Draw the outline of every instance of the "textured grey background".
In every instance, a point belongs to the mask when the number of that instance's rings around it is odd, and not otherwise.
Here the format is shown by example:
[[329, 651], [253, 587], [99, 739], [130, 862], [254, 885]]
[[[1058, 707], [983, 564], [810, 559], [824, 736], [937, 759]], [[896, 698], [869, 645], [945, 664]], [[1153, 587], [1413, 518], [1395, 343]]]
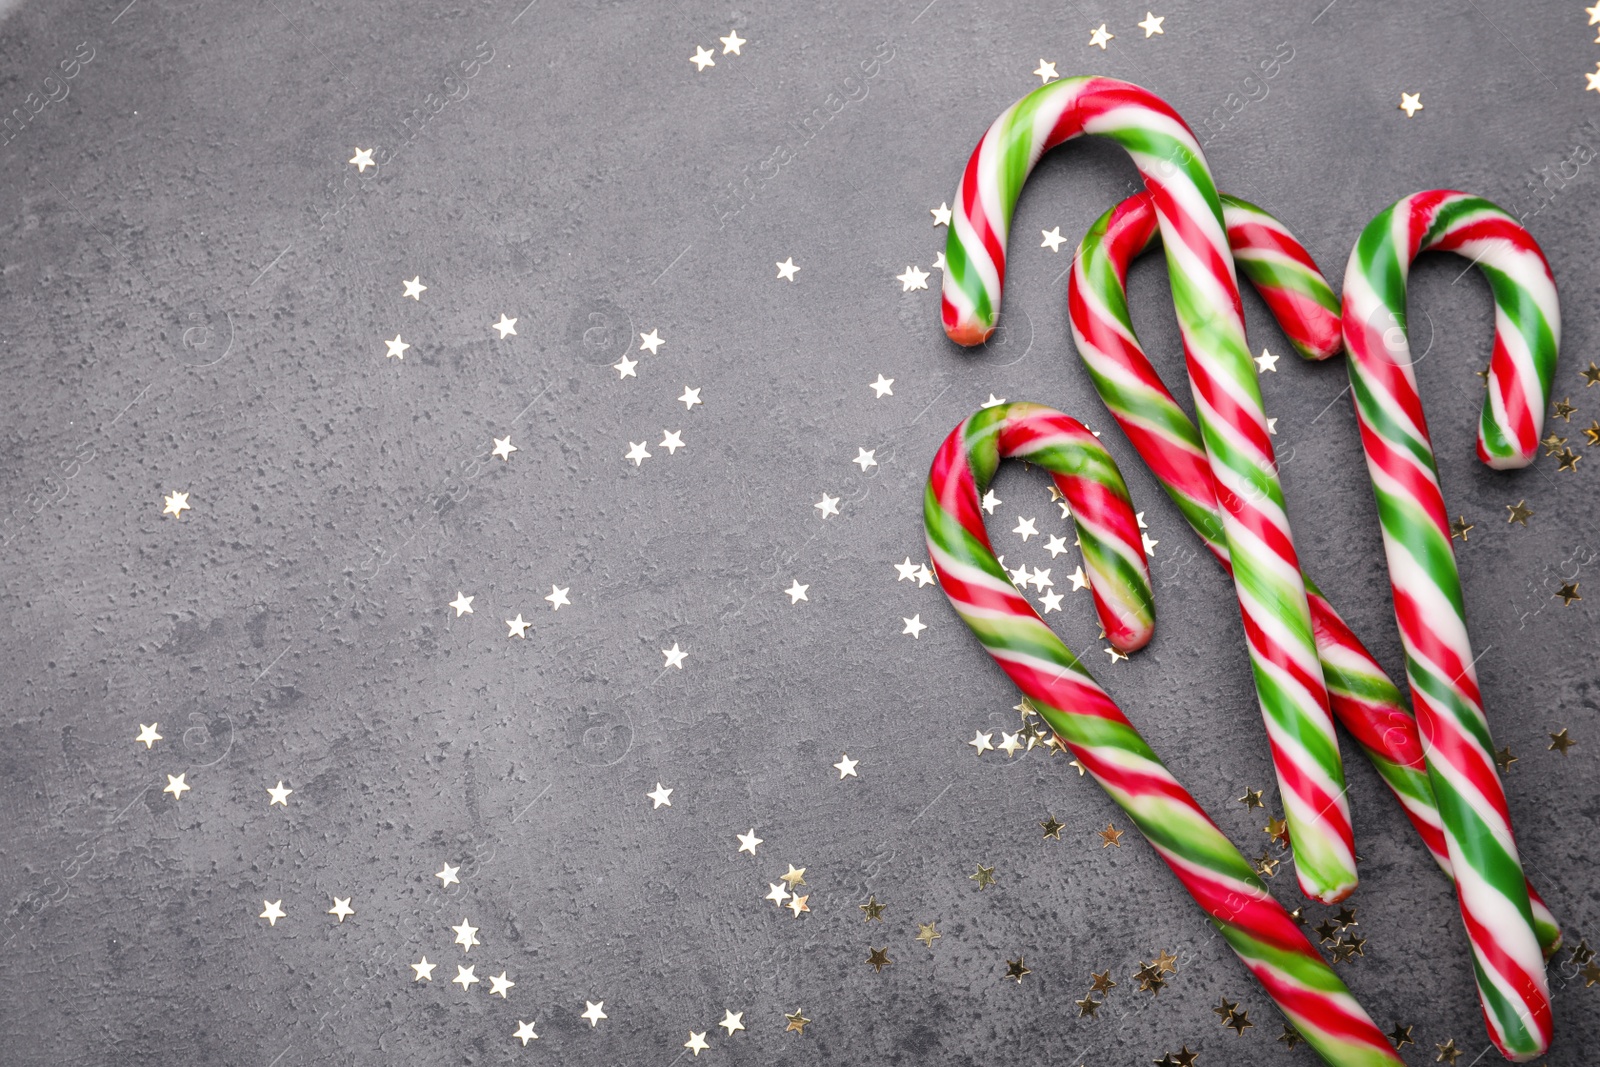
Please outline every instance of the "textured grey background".
[[[1158, 636], [1128, 664], [1102, 661], [1084, 596], [1052, 619], [1234, 840], [1258, 855], [1265, 816], [1234, 801], [1271, 778], [1230, 588], [1105, 417], [1070, 349], [1062, 277], [1075, 238], [1136, 179], [1115, 149], [1080, 142], [1042, 164], [1019, 206], [1002, 342], [979, 354], [955, 350], [938, 330], [937, 288], [904, 294], [894, 276], [943, 247], [930, 219], [989, 120], [1033, 85], [1036, 62], [1142, 82], [1201, 127], [1220, 186], [1277, 211], [1336, 279], [1362, 224], [1400, 194], [1457, 186], [1524, 212], [1553, 264], [1568, 316], [1557, 396], [1574, 396], [1573, 444], [1600, 406], [1577, 375], [1595, 352], [1596, 167], [1531, 188], [1578, 143], [1600, 148], [1581, 74], [1600, 58], [1579, 3], [1165, 2], [1165, 35], [1143, 39], [1145, 5], [905, 2], [752, 5], [512, 2], [67, 2], [0, 5], [0, 107], [20, 109], [83, 41], [94, 56], [0, 152], [0, 296], [4, 734], [0, 750], [0, 972], [5, 1064], [674, 1063], [690, 1031], [709, 1031], [709, 1063], [1144, 1064], [1186, 1043], [1205, 1064], [1313, 1064], [1313, 1053], [1276, 1044], [1280, 1018], [1141, 839], [1103, 850], [1093, 830], [1121, 817], [1095, 784], [1041, 753], [975, 758], [965, 739], [1014, 724], [1015, 695], [933, 588], [897, 582], [891, 564], [920, 554], [920, 487], [935, 445], [989, 394], [1052, 404], [1105, 429], [1158, 544]], [[1448, 500], [1478, 526], [1459, 552], [1495, 739], [1518, 754], [1507, 784], [1527, 866], [1572, 937], [1600, 932], [1597, 895], [1596, 456], [1571, 473], [1487, 471], [1471, 448], [1491, 325], [1486, 286], [1458, 260], [1418, 266], [1411, 307]], [[1367, 956], [1340, 969], [1380, 1024], [1415, 1023], [1414, 1064], [1451, 1036], [1473, 1058], [1486, 1048], [1453, 896], [1371, 770], [1345, 740], [1364, 882], [1356, 897]], [[1371, 501], [1340, 367], [1286, 359], [1263, 380], [1305, 564], [1389, 668], [1400, 666]], [[993, 529], [1008, 562], [1072, 569], [1007, 532], [1021, 515], [1063, 532], [1040, 476], [1007, 471]], [[1600, 1000], [1564, 962], [1552, 971], [1559, 1034], [1551, 1065], [1594, 1062]], [[1162, 267], [1148, 261], [1132, 278], [1139, 329], [1163, 367], [1179, 369]], [[798, 920], [762, 898], [789, 863], [805, 867], [812, 911]], [[1158, 999], [1135, 991], [1130, 972], [1167, 948], [1180, 967]], [[458, 962], [517, 981], [507, 1002], [448, 983]], [[1070, 1007], [1106, 967], [1120, 982], [1095, 1020]], [[1220, 995], [1243, 1003], [1257, 1027], [1236, 1038], [1209, 1012]], [[1263, 98], [1247, 77], [1283, 43], [1294, 50]], [[800, 123], [836, 90], [858, 96], [810, 135]], [[464, 961], [448, 929], [466, 915], [483, 941]], [[443, 81], [482, 41], [493, 55], [466, 81]], [[1287, 348], [1247, 296], [1255, 346]], [[1537, 514], [1527, 529], [1506, 526], [1503, 507], [1524, 497]], [[358, 177], [351, 146], [377, 147], [390, 161]], [[1564, 609], [1551, 593], [1576, 576], [1589, 598]], [[881, 928], [855, 909], [870, 891], [889, 904]], [[160, 512], [172, 489], [192, 494], [181, 522]], [[1069, 239], [1058, 256], [1031, 236], [1056, 224]], [[1545, 747], [1562, 726], [1580, 743], [1565, 760]], [[1287, 865], [1271, 884], [1288, 906], [1300, 903]], [[858, 75], [880, 41], [893, 53], [871, 80]], [[406, 966], [424, 954], [441, 965], [430, 986]], [[1019, 987], [1000, 976], [1019, 953], [1033, 971]], [[486, 455], [508, 430], [520, 450], [506, 463]], [[151, 719], [166, 738], [148, 751], [132, 738]], [[1117, 36], [1105, 53], [1085, 43], [1102, 20]], [[527, 641], [508, 640], [502, 619], [533, 619]], [[765, 841], [755, 858], [734, 849], [751, 825]], [[256, 914], [280, 896], [288, 917], [270, 928]], [[622, 456], [642, 437], [655, 455], [637, 469]], [[760, 168], [781, 142], [795, 157], [774, 174]], [[572, 607], [548, 611], [550, 585], [571, 587]], [[333, 894], [354, 898], [342, 926], [326, 913]], [[160, 788], [181, 771], [193, 789], [176, 802]], [[578, 1014], [601, 998], [609, 1018], [593, 1030]], [[912, 938], [931, 919], [944, 934], [930, 951]], [[681, 455], [654, 446], [664, 429], [683, 431]], [[281, 778], [295, 793], [269, 810], [265, 789]], [[896, 961], [879, 975], [863, 963], [870, 945]], [[477, 597], [470, 617], [445, 607], [459, 589]], [[1067, 824], [1060, 842], [1039, 840], [1048, 813]], [[799, 280], [775, 281], [772, 262], [793, 256]], [[674, 641], [690, 652], [683, 671], [662, 669]], [[844, 502], [826, 522], [812, 506], [826, 491]], [[659, 811], [644, 796], [659, 779], [675, 791]], [[796, 1007], [813, 1020], [802, 1037], [782, 1030]], [[723, 1010], [744, 1011], [745, 1032], [724, 1036]], [[542, 1035], [525, 1049], [510, 1034], [523, 1018]], [[397, 331], [412, 345], [402, 363], [383, 356]], [[640, 360], [636, 379], [609, 368], [626, 350]], [[732, 28], [749, 40], [737, 57], [716, 44]], [[843, 751], [860, 760], [858, 779], [830, 769]], [[433, 871], [459, 863], [462, 883], [443, 890]], [[997, 868], [990, 890], [967, 879], [979, 862]], [[1410, 121], [1396, 107], [1403, 89], [1426, 107]], [[519, 319], [514, 339], [489, 330], [501, 312]], [[652, 327], [667, 340], [657, 356], [636, 350]], [[687, 57], [703, 44], [717, 65], [698, 74]], [[419, 303], [400, 297], [413, 274], [430, 286]]]

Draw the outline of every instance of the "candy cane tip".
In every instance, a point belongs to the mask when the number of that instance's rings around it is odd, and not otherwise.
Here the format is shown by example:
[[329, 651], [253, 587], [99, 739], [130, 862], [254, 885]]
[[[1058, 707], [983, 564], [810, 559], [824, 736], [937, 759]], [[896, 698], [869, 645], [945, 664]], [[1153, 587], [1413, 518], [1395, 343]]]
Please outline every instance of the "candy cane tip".
[[1348, 899], [1354, 892], [1358, 886], [1358, 881], [1352, 881], [1329, 888], [1319, 890], [1307, 885], [1303, 879], [1300, 884], [1303, 893], [1309, 898], [1323, 904], [1330, 905], [1340, 903]]
[[945, 324], [945, 331], [950, 340], [963, 347], [974, 347], [984, 344], [994, 332], [994, 326], [987, 327], [973, 321], [955, 322], [947, 322]]

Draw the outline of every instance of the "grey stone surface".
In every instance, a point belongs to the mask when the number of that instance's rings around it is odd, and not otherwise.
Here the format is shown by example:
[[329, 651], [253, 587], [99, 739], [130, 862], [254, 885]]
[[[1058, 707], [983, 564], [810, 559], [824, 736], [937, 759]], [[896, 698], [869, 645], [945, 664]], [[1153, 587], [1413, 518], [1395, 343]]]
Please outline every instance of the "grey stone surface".
[[[1595, 166], [1566, 179], [1537, 173], [1600, 139], [1581, 76], [1600, 56], [1579, 4], [1167, 3], [1164, 36], [1141, 37], [1145, 6], [909, 0], [750, 5], [526, 2], [220, 4], [66, 0], [0, 5], [0, 104], [19, 119], [0, 153], [1, 571], [0, 972], [5, 1064], [658, 1063], [680, 1060], [690, 1031], [709, 1031], [708, 1063], [1135, 1064], [1187, 1044], [1205, 1065], [1314, 1064], [1277, 1043], [1278, 1015], [1141, 839], [1103, 850], [1092, 831], [1121, 816], [1095, 785], [1041, 754], [974, 756], [965, 739], [1012, 723], [1015, 695], [933, 588], [896, 582], [892, 562], [919, 557], [921, 480], [941, 437], [990, 394], [1052, 404], [1105, 429], [1158, 544], [1158, 636], [1129, 663], [1101, 662], [1086, 601], [1051, 617], [1232, 838], [1259, 854], [1264, 816], [1233, 801], [1272, 780], [1230, 588], [1105, 416], [1071, 350], [1062, 290], [1072, 241], [1136, 179], [1112, 146], [1078, 143], [1044, 162], [1017, 215], [1003, 343], [969, 354], [943, 340], [935, 291], [903, 293], [894, 276], [942, 247], [930, 220], [988, 121], [1030, 87], [1037, 60], [1144, 83], [1202, 128], [1220, 186], [1277, 211], [1336, 279], [1362, 224], [1396, 197], [1430, 186], [1466, 188], [1524, 212], [1553, 264], [1568, 315], [1557, 395], [1574, 397], [1573, 442], [1600, 407], [1577, 373], [1596, 352]], [[1527, 867], [1572, 936], [1597, 935], [1595, 595], [1564, 609], [1551, 595], [1561, 580], [1593, 580], [1599, 460], [1501, 475], [1471, 458], [1491, 311], [1486, 288], [1459, 260], [1419, 263], [1411, 306], [1450, 507], [1478, 524], [1459, 552], [1495, 739], [1518, 753], [1507, 782]], [[1364, 882], [1356, 897], [1367, 956], [1341, 969], [1380, 1024], [1415, 1023], [1414, 1064], [1447, 1038], [1490, 1063], [1453, 896], [1379, 782], [1345, 739]], [[1400, 659], [1343, 368], [1285, 360], [1263, 380], [1305, 565], [1392, 671]], [[1558, 1065], [1594, 1062], [1600, 999], [1565, 963], [1554, 970]], [[1061, 530], [1039, 476], [1006, 471], [994, 536], [1014, 562], [1072, 570], [1007, 532], [1020, 515]], [[1132, 277], [1139, 329], [1163, 367], [1178, 374], [1177, 337], [1159, 264]], [[798, 920], [762, 898], [790, 863], [806, 868], [811, 912]], [[1181, 962], [1159, 999], [1135, 992], [1130, 972], [1165, 948]], [[449, 983], [459, 963], [516, 980], [506, 1001]], [[1107, 967], [1120, 983], [1092, 1021], [1070, 1006]], [[1209, 1012], [1221, 995], [1243, 1003], [1256, 1027], [1237, 1038]], [[1287, 351], [1258, 302], [1247, 296], [1254, 344]], [[1294, 53], [1270, 82], [1247, 81], [1283, 44]], [[449, 928], [466, 916], [482, 941], [464, 958]], [[388, 160], [363, 176], [345, 162], [357, 144]], [[1030, 236], [1058, 224], [1070, 243], [1053, 255]], [[889, 904], [880, 929], [855, 908], [871, 893]], [[170, 490], [192, 494], [180, 522], [161, 514]], [[1545, 745], [1564, 726], [1580, 744], [1563, 760]], [[1503, 507], [1525, 497], [1536, 516], [1509, 528]], [[1102, 20], [1117, 36], [1105, 53], [1084, 43]], [[1000, 976], [1019, 953], [1033, 971], [1020, 986]], [[487, 454], [508, 431], [519, 450], [507, 463]], [[151, 720], [165, 738], [148, 751], [132, 739]], [[1067, 824], [1059, 844], [1036, 829], [1049, 813]], [[734, 850], [750, 826], [765, 840], [755, 857]], [[750, 43], [726, 56], [715, 39], [733, 28]], [[288, 916], [271, 928], [256, 914], [279, 897]], [[431, 984], [411, 980], [421, 955], [440, 964]], [[862, 961], [881, 945], [895, 962], [879, 975]], [[570, 587], [571, 608], [548, 610], [551, 584]], [[830, 767], [844, 751], [862, 762], [843, 782]], [[932, 919], [944, 935], [929, 951], [913, 937]], [[586, 999], [606, 1002], [598, 1029], [580, 1019]], [[1426, 110], [1407, 120], [1400, 91], [1419, 91]], [[994, 865], [999, 883], [980, 892], [967, 875]], [[744, 1011], [745, 1032], [716, 1029], [725, 1010]], [[709, 45], [717, 66], [697, 74], [688, 55]], [[657, 780], [674, 789], [670, 809], [645, 799]], [[179, 772], [193, 789], [176, 802], [161, 786]], [[775, 281], [772, 262], [794, 257], [797, 281]], [[796, 1008], [813, 1020], [802, 1037], [782, 1030]], [[521, 642], [501, 622], [520, 613], [534, 624]], [[637, 468], [623, 454], [642, 438], [654, 455]], [[843, 500], [826, 522], [812, 506], [826, 492]], [[445, 605], [461, 590], [477, 598], [461, 619]], [[1272, 888], [1299, 904], [1287, 867]]]

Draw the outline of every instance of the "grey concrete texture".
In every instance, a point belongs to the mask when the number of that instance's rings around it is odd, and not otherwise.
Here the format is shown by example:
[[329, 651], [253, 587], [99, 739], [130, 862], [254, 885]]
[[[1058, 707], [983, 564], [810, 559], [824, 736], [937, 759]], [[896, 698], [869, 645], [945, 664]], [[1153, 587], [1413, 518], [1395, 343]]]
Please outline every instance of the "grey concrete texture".
[[[1579, 449], [1600, 402], [1578, 373], [1595, 356], [1599, 181], [1573, 148], [1600, 149], [1600, 98], [1583, 87], [1600, 54], [1580, 3], [1175, 0], [1149, 40], [1131, 1], [1054, 5], [963, 0], [749, 4], [459, 0], [453, 4], [39, 0], [0, 6], [0, 103], [12, 117], [0, 149], [0, 582], [0, 731], [0, 1060], [7, 1064], [677, 1063], [704, 1030], [709, 1064], [1134, 1065], [1189, 1047], [1202, 1065], [1312, 1065], [1314, 1053], [1276, 1043], [1282, 1019], [1143, 840], [1103, 849], [1095, 830], [1128, 822], [1098, 787], [1043, 752], [973, 755], [973, 731], [1014, 730], [1016, 694], [932, 586], [896, 581], [895, 562], [921, 559], [921, 485], [938, 442], [989, 395], [1051, 404], [1103, 430], [1156, 540], [1157, 637], [1126, 664], [1105, 658], [1083, 593], [1050, 618], [1224, 830], [1254, 857], [1278, 805], [1231, 588], [1105, 414], [1071, 348], [1063, 286], [1075, 239], [1138, 180], [1115, 146], [1078, 141], [1043, 161], [1017, 209], [1002, 335], [983, 352], [959, 351], [941, 335], [932, 218], [990, 120], [1034, 85], [1037, 62], [1137, 81], [1168, 100], [1200, 131], [1219, 186], [1276, 212], [1337, 282], [1357, 232], [1394, 198], [1433, 186], [1476, 191], [1523, 215], [1553, 264], [1567, 317], [1556, 393], [1578, 413], [1550, 426]], [[1457, 550], [1493, 735], [1520, 758], [1505, 776], [1523, 858], [1570, 937], [1600, 942], [1597, 892], [1596, 455], [1570, 471], [1490, 472], [1471, 449], [1493, 315], [1486, 285], [1458, 258], [1427, 257], [1411, 279], [1413, 334], [1449, 507], [1477, 525]], [[1381, 1026], [1415, 1025], [1407, 1062], [1429, 1064], [1447, 1039], [1490, 1064], [1454, 894], [1348, 736], [1343, 743], [1364, 880], [1355, 897], [1366, 954], [1339, 969]], [[1391, 673], [1402, 669], [1376, 522], [1341, 363], [1303, 364], [1247, 294], [1252, 343], [1285, 357], [1262, 381], [1304, 564]], [[1008, 563], [1051, 568], [1059, 591], [1076, 562], [1008, 532], [1020, 516], [1065, 534], [1041, 475], [1006, 469], [991, 530]], [[1551, 973], [1558, 1033], [1550, 1065], [1592, 1064], [1600, 1046], [1600, 998], [1563, 954]], [[1164, 270], [1152, 256], [1130, 279], [1137, 327], [1165, 374], [1182, 370]], [[804, 868], [810, 911], [798, 918], [763, 898], [791, 865]], [[1131, 973], [1164, 949], [1180, 962], [1159, 996], [1138, 992]], [[1093, 1019], [1071, 1006], [1107, 968], [1118, 983]], [[1255, 1026], [1238, 1037], [1211, 1013], [1221, 996], [1242, 1004]], [[1302, 905], [1287, 864], [1269, 884], [1286, 906]], [[901, 291], [907, 266], [933, 271], [928, 291]], [[464, 955], [450, 928], [467, 918], [481, 942]], [[1032, 236], [1057, 225], [1069, 240], [1056, 255]], [[181, 520], [161, 513], [171, 491], [191, 494]], [[1579, 744], [1564, 758], [1546, 747], [1563, 727]], [[1523, 498], [1536, 514], [1523, 529], [1503, 509]], [[870, 894], [888, 905], [879, 924], [857, 910]], [[502, 970], [516, 983], [503, 1001], [485, 989]], [[1571, 580], [1586, 597], [1566, 607], [1552, 593]], [[1261, 787], [1268, 811], [1236, 803]]]

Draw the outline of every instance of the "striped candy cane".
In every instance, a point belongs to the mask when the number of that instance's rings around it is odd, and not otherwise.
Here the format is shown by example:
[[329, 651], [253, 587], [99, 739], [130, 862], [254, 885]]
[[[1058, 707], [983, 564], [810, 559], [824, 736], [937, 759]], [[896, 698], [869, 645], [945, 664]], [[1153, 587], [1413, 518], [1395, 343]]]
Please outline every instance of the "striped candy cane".
[[[1148, 193], [1125, 199], [1095, 222], [1077, 249], [1068, 284], [1070, 318], [1077, 347], [1097, 391], [1138, 452], [1218, 561], [1227, 569], [1228, 552], [1200, 433], [1158, 376], [1135, 335], [1126, 300], [1126, 275], [1132, 260], [1149, 248], [1157, 236], [1155, 211]], [[1358, 742], [1398, 800], [1440, 868], [1454, 878], [1416, 724], [1399, 690], [1313, 583], [1305, 577], [1313, 627], [1334, 714]], [[1222, 195], [1230, 245], [1238, 262], [1296, 349], [1309, 358], [1324, 359], [1343, 348], [1338, 302], [1308, 253], [1278, 221], [1254, 205]], [[1538, 936], [1547, 958], [1560, 945], [1561, 933], [1552, 913], [1530, 886], [1528, 890]]]
[[1255, 683], [1295, 852], [1296, 872], [1303, 892], [1326, 903], [1344, 899], [1356, 886], [1353, 841], [1342, 766], [1304, 588], [1286, 516], [1253, 364], [1246, 346], [1241, 307], [1220, 204], [1198, 143], [1180, 117], [1164, 102], [1137, 86], [1105, 78], [1081, 77], [1054, 82], [1029, 94], [998, 117], [975, 149], [958, 190], [947, 247], [942, 312], [946, 331], [957, 343], [979, 344], [993, 328], [998, 311], [1009, 217], [1026, 176], [1046, 149], [1083, 133], [1105, 136], [1126, 147], [1144, 177], [1161, 229], [1204, 443], [1221, 508]]
[[1514, 219], [1486, 200], [1459, 192], [1433, 190], [1400, 199], [1366, 226], [1351, 254], [1344, 282], [1343, 325], [1357, 417], [1377, 504], [1410, 687], [1475, 964], [1479, 995], [1490, 1037], [1506, 1058], [1524, 1062], [1546, 1051], [1553, 1031], [1549, 991], [1530, 904], [1479, 691], [1445, 508], [1405, 330], [1406, 286], [1411, 261], [1422, 251], [1452, 251], [1469, 258], [1489, 280], [1496, 308], [1494, 346], [1478, 442], [1478, 457], [1497, 470], [1526, 466], [1535, 455], [1559, 344], [1559, 311], [1553, 277], [1536, 241]]
[[1023, 458], [1048, 470], [1069, 504], [1089, 566], [1090, 586], [1109, 637], [1124, 623], [1119, 647], [1132, 648], [1149, 638], [1151, 590], [1132, 505], [1114, 460], [1084, 426], [1057, 411], [1031, 404], [1014, 403], [978, 411], [950, 434], [934, 459], [925, 495], [924, 515], [930, 558], [952, 606], [1082, 765], [1121, 806], [1306, 1041], [1333, 1067], [1370, 1067], [1403, 1063], [1378, 1029], [1292, 919], [1263, 886], [1249, 864], [1163, 764], [1118, 707], [1009, 580], [992, 551], [979, 501], [1004, 457]]

